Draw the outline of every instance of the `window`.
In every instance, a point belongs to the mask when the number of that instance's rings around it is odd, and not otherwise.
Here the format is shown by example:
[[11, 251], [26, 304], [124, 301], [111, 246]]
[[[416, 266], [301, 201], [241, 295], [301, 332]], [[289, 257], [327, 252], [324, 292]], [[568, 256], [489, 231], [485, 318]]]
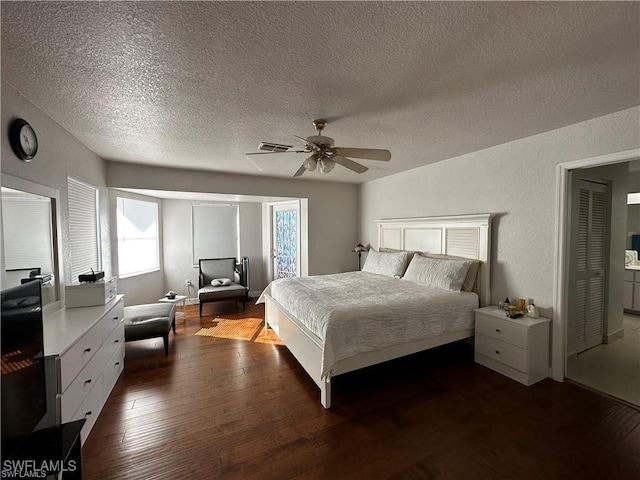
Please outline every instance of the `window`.
[[239, 257], [239, 244], [238, 223], [239, 211], [237, 205], [222, 205], [211, 204], [207, 205], [192, 205], [192, 239], [193, 265], [198, 266], [199, 259], [214, 258]]
[[69, 177], [68, 182], [69, 237], [70, 241], [71, 271], [71, 282], [77, 282], [78, 275], [93, 270], [100, 270], [101, 266], [99, 235], [98, 210], [98, 191], [96, 187]]
[[159, 269], [159, 245], [158, 204], [154, 202], [143, 201], [122, 197], [117, 197], [117, 229], [119, 277], [131, 276]]

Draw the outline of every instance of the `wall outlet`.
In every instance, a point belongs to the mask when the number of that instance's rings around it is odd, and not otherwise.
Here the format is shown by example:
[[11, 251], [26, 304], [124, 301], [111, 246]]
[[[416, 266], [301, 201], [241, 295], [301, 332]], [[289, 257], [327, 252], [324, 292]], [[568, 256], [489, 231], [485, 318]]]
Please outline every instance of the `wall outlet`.
[[187, 286], [191, 286], [191, 281], [192, 280], [188, 279], [185, 281], [185, 285]]

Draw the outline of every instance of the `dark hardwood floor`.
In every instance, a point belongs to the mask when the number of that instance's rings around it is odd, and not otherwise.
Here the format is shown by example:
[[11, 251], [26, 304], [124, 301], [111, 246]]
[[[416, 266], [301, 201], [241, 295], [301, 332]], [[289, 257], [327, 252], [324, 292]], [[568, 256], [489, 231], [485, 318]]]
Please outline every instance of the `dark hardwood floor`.
[[[126, 344], [126, 367], [83, 448], [84, 479], [587, 479], [640, 479], [640, 411], [574, 385], [545, 380], [529, 388], [474, 363], [472, 347], [460, 342], [333, 379], [333, 408], [324, 411], [319, 402], [319, 390], [284, 346], [194, 335], [203, 326], [211, 326], [213, 314], [198, 318], [197, 306], [189, 306], [186, 322], [179, 320], [176, 334], [170, 333], [170, 355], [165, 358], [160, 338]], [[262, 306], [252, 306], [236, 314], [233, 306], [208, 304], [204, 314], [215, 308], [227, 309], [224, 318], [263, 317]]]

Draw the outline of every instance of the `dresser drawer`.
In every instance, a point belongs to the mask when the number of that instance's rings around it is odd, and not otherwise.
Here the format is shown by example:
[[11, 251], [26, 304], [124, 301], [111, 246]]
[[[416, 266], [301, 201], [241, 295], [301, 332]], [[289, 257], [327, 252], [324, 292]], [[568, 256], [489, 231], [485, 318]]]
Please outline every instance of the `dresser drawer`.
[[494, 316], [482, 313], [477, 313], [476, 320], [475, 331], [484, 335], [503, 341], [521, 348], [527, 349], [528, 343], [527, 338], [528, 336], [528, 329], [525, 325], [521, 325], [509, 320], [498, 318]]
[[124, 344], [121, 344], [109, 361], [106, 366], [103, 373], [104, 393], [106, 398], [110, 394], [124, 368], [124, 358], [125, 348]]
[[475, 351], [480, 354], [493, 360], [507, 365], [524, 373], [528, 372], [528, 352], [525, 350], [510, 344], [494, 338], [486, 336], [480, 333], [476, 332], [475, 341]]
[[109, 338], [116, 327], [121, 326], [122, 328], [122, 323], [124, 315], [124, 309], [123, 302], [118, 302], [101, 320], [102, 337], [105, 342]]
[[99, 376], [95, 384], [83, 401], [72, 417], [72, 420], [86, 419], [86, 422], [81, 431], [81, 439], [83, 444], [85, 442], [101, 410], [103, 402], [103, 380], [102, 376]]
[[101, 327], [98, 322], [60, 357], [61, 383], [61, 391], [64, 392], [77, 375], [93, 357], [101, 346], [102, 342], [102, 336]]
[[73, 415], [87, 395], [93, 388], [101, 374], [104, 367], [104, 362], [101, 354], [96, 354], [89, 362], [79, 373], [76, 377], [62, 394], [61, 399], [61, 414], [62, 422], [66, 422], [71, 421]]
[[125, 325], [121, 324], [112, 331], [110, 336], [104, 342], [102, 348], [101, 355], [103, 355], [103, 365], [120, 347], [120, 346], [124, 344], [124, 326]]

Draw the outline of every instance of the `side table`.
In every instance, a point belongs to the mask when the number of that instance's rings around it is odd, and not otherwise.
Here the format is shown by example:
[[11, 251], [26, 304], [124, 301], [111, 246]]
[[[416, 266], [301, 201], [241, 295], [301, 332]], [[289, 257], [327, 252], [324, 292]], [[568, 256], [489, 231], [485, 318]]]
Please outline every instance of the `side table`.
[[186, 322], [186, 301], [187, 295], [176, 295], [175, 298], [169, 299], [171, 298], [163, 297], [157, 301], [167, 303], [174, 303], [177, 307], [180, 303], [182, 306], [182, 312], [176, 310], [176, 321], [180, 318], [184, 318]]
[[475, 362], [485, 366], [523, 384], [528, 386], [548, 377], [549, 365], [549, 333], [551, 320], [543, 317], [531, 318], [525, 316], [515, 319], [510, 318], [501, 310], [496, 307], [483, 307], [475, 310]]

